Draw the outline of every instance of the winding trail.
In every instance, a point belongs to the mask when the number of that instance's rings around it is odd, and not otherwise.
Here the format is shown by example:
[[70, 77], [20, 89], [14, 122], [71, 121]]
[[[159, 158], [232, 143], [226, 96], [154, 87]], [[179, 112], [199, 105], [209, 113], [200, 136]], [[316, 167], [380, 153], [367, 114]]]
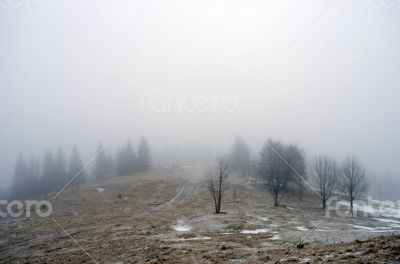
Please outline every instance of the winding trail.
[[[66, 237], [65, 233], [61, 232], [57, 232], [39, 236], [34, 236], [33, 234], [29, 234], [19, 241], [11, 244], [5, 245], [0, 245], [0, 254], [5, 256], [14, 254], [32, 247], [38, 246], [42, 244], [49, 243], [52, 241], [60, 241]], [[197, 191], [200, 181], [189, 181], [180, 189], [172, 199], [167, 202], [163, 204], [159, 205], [155, 208], [146, 212], [140, 212], [136, 213], [131, 216], [138, 217], [144, 217], [150, 214], [155, 211], [163, 211], [175, 208], [179, 205], [185, 202]], [[83, 226], [81, 227], [68, 229], [68, 232], [73, 235], [77, 234], [84, 231], [88, 231], [88, 226]], [[97, 225], [106, 226], [113, 226], [115, 219], [109, 221], [90, 225], [90, 229], [95, 229]]]
[[187, 183], [186, 183], [174, 197], [169, 201], [165, 203], [160, 205], [153, 209], [155, 211], [167, 210], [168, 209], [177, 206], [177, 205], [182, 203], [189, 199], [197, 190], [198, 184], [199, 186], [199, 181], [191, 181]]

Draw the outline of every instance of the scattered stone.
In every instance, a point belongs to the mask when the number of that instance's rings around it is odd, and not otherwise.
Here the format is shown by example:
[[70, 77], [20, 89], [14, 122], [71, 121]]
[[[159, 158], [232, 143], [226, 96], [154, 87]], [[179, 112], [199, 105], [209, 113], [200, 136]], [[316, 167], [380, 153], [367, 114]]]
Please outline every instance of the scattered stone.
[[223, 243], [220, 247], [220, 250], [226, 250], [231, 248], [233, 248], [229, 246], [224, 243], [224, 245]]
[[304, 243], [300, 241], [296, 246], [298, 249], [303, 249], [305, 245], [304, 244]]

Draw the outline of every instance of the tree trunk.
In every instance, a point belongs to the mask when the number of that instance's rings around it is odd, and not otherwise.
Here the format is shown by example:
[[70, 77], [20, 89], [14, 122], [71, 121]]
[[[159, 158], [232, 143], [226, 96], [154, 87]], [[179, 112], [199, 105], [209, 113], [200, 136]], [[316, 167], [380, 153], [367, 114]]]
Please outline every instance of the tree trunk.
[[353, 210], [353, 202], [351, 199], [350, 204], [350, 212], [352, 217], [354, 217]]
[[219, 213], [218, 209], [218, 205], [216, 199], [214, 199], [215, 211], [216, 215], [217, 214]]

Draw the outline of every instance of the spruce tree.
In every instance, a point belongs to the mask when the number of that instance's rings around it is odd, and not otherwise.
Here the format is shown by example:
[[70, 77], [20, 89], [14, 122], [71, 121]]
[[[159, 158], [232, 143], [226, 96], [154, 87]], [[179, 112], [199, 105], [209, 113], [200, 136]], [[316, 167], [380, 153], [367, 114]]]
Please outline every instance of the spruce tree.
[[238, 137], [240, 138], [237, 138], [231, 150], [231, 155], [230, 159], [231, 159], [230, 163], [231, 163], [233, 169], [243, 174], [246, 174], [250, 167], [250, 150], [242, 138]]
[[56, 171], [54, 158], [51, 150], [48, 150], [45, 155], [42, 166], [42, 176], [40, 182], [40, 186], [39, 188], [41, 193], [46, 193], [52, 191], [56, 188], [58, 188], [55, 176]]
[[131, 140], [128, 140], [125, 146], [119, 149], [119, 150], [117, 154], [117, 174], [120, 176], [129, 174], [135, 172], [137, 169], [137, 158], [134, 150], [130, 141]]
[[72, 181], [69, 186], [76, 186], [80, 185], [85, 182], [86, 178], [86, 171], [83, 167], [81, 159], [76, 145], [74, 145], [72, 149], [69, 165], [67, 176], [67, 182]]
[[28, 168], [22, 154], [20, 154], [16, 162], [14, 170], [14, 176], [13, 183], [11, 189], [11, 196], [12, 198], [21, 199], [27, 198], [27, 194], [29, 186]]
[[151, 165], [150, 152], [147, 142], [145, 139], [146, 138], [142, 138], [139, 145], [138, 149], [137, 162], [137, 171], [139, 172], [143, 172], [149, 169]]
[[115, 171], [115, 165], [116, 167], [115, 162], [113, 156], [111, 152], [110, 152], [106, 154], [107, 164], [107, 170], [109, 175], [114, 175]]
[[133, 147], [129, 139], [126, 144], [125, 151], [124, 156], [125, 154], [126, 163], [126, 167], [127, 173], [132, 173], [136, 171], [137, 163], [137, 157]]
[[125, 148], [120, 148], [117, 153], [117, 157], [116, 164], [117, 174], [118, 176], [122, 176], [128, 174], [129, 172], [127, 168], [127, 164], [125, 152]]
[[40, 163], [32, 154], [30, 161], [28, 169], [28, 173], [30, 189], [29, 192], [32, 196], [35, 196], [40, 194], [39, 184], [40, 178]]
[[108, 163], [106, 154], [104, 150], [103, 144], [100, 142], [98, 145], [97, 151], [97, 155], [95, 160], [95, 164], [94, 175], [96, 179], [103, 179], [109, 176], [110, 172], [108, 167]]
[[66, 164], [65, 154], [61, 148], [59, 148], [57, 152], [57, 155], [55, 161], [55, 173], [54, 171], [55, 183], [54, 190], [56, 190], [64, 185], [67, 177]]

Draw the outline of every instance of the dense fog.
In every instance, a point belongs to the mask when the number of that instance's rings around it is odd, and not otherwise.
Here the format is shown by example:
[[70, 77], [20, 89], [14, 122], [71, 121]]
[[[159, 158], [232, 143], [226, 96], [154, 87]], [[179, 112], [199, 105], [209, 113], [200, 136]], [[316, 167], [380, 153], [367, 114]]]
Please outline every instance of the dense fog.
[[365, 168], [370, 182], [370, 193], [382, 199], [399, 199], [400, 175], [399, 162], [400, 152], [399, 91], [400, 46], [400, 8], [388, 8], [387, 4], [366, 5], [362, 0], [346, 4], [342, 1], [310, 1], [306, 4], [289, 1], [252, 1], [243, 7], [239, 1], [203, 1], [199, 2], [177, 1], [120, 1], [116, 4], [108, 1], [27, 1], [22, 4], [13, 1], [7, 8], [0, 8], [0, 114], [1, 126], [0, 149], [0, 189], [5, 192], [11, 184], [16, 160], [21, 153], [27, 161], [33, 155], [41, 162], [50, 148], [55, 154], [60, 147], [68, 160], [75, 143], [79, 150], [84, 165], [95, 155], [100, 140], [113, 156], [129, 138], [136, 150], [142, 137], [148, 141], [153, 165], [196, 165], [207, 164], [228, 153], [238, 135], [249, 145], [254, 161], [258, 158], [265, 139], [272, 138], [299, 145], [304, 151], [307, 165], [318, 154], [325, 154], [340, 160], [349, 155], [356, 155]]

